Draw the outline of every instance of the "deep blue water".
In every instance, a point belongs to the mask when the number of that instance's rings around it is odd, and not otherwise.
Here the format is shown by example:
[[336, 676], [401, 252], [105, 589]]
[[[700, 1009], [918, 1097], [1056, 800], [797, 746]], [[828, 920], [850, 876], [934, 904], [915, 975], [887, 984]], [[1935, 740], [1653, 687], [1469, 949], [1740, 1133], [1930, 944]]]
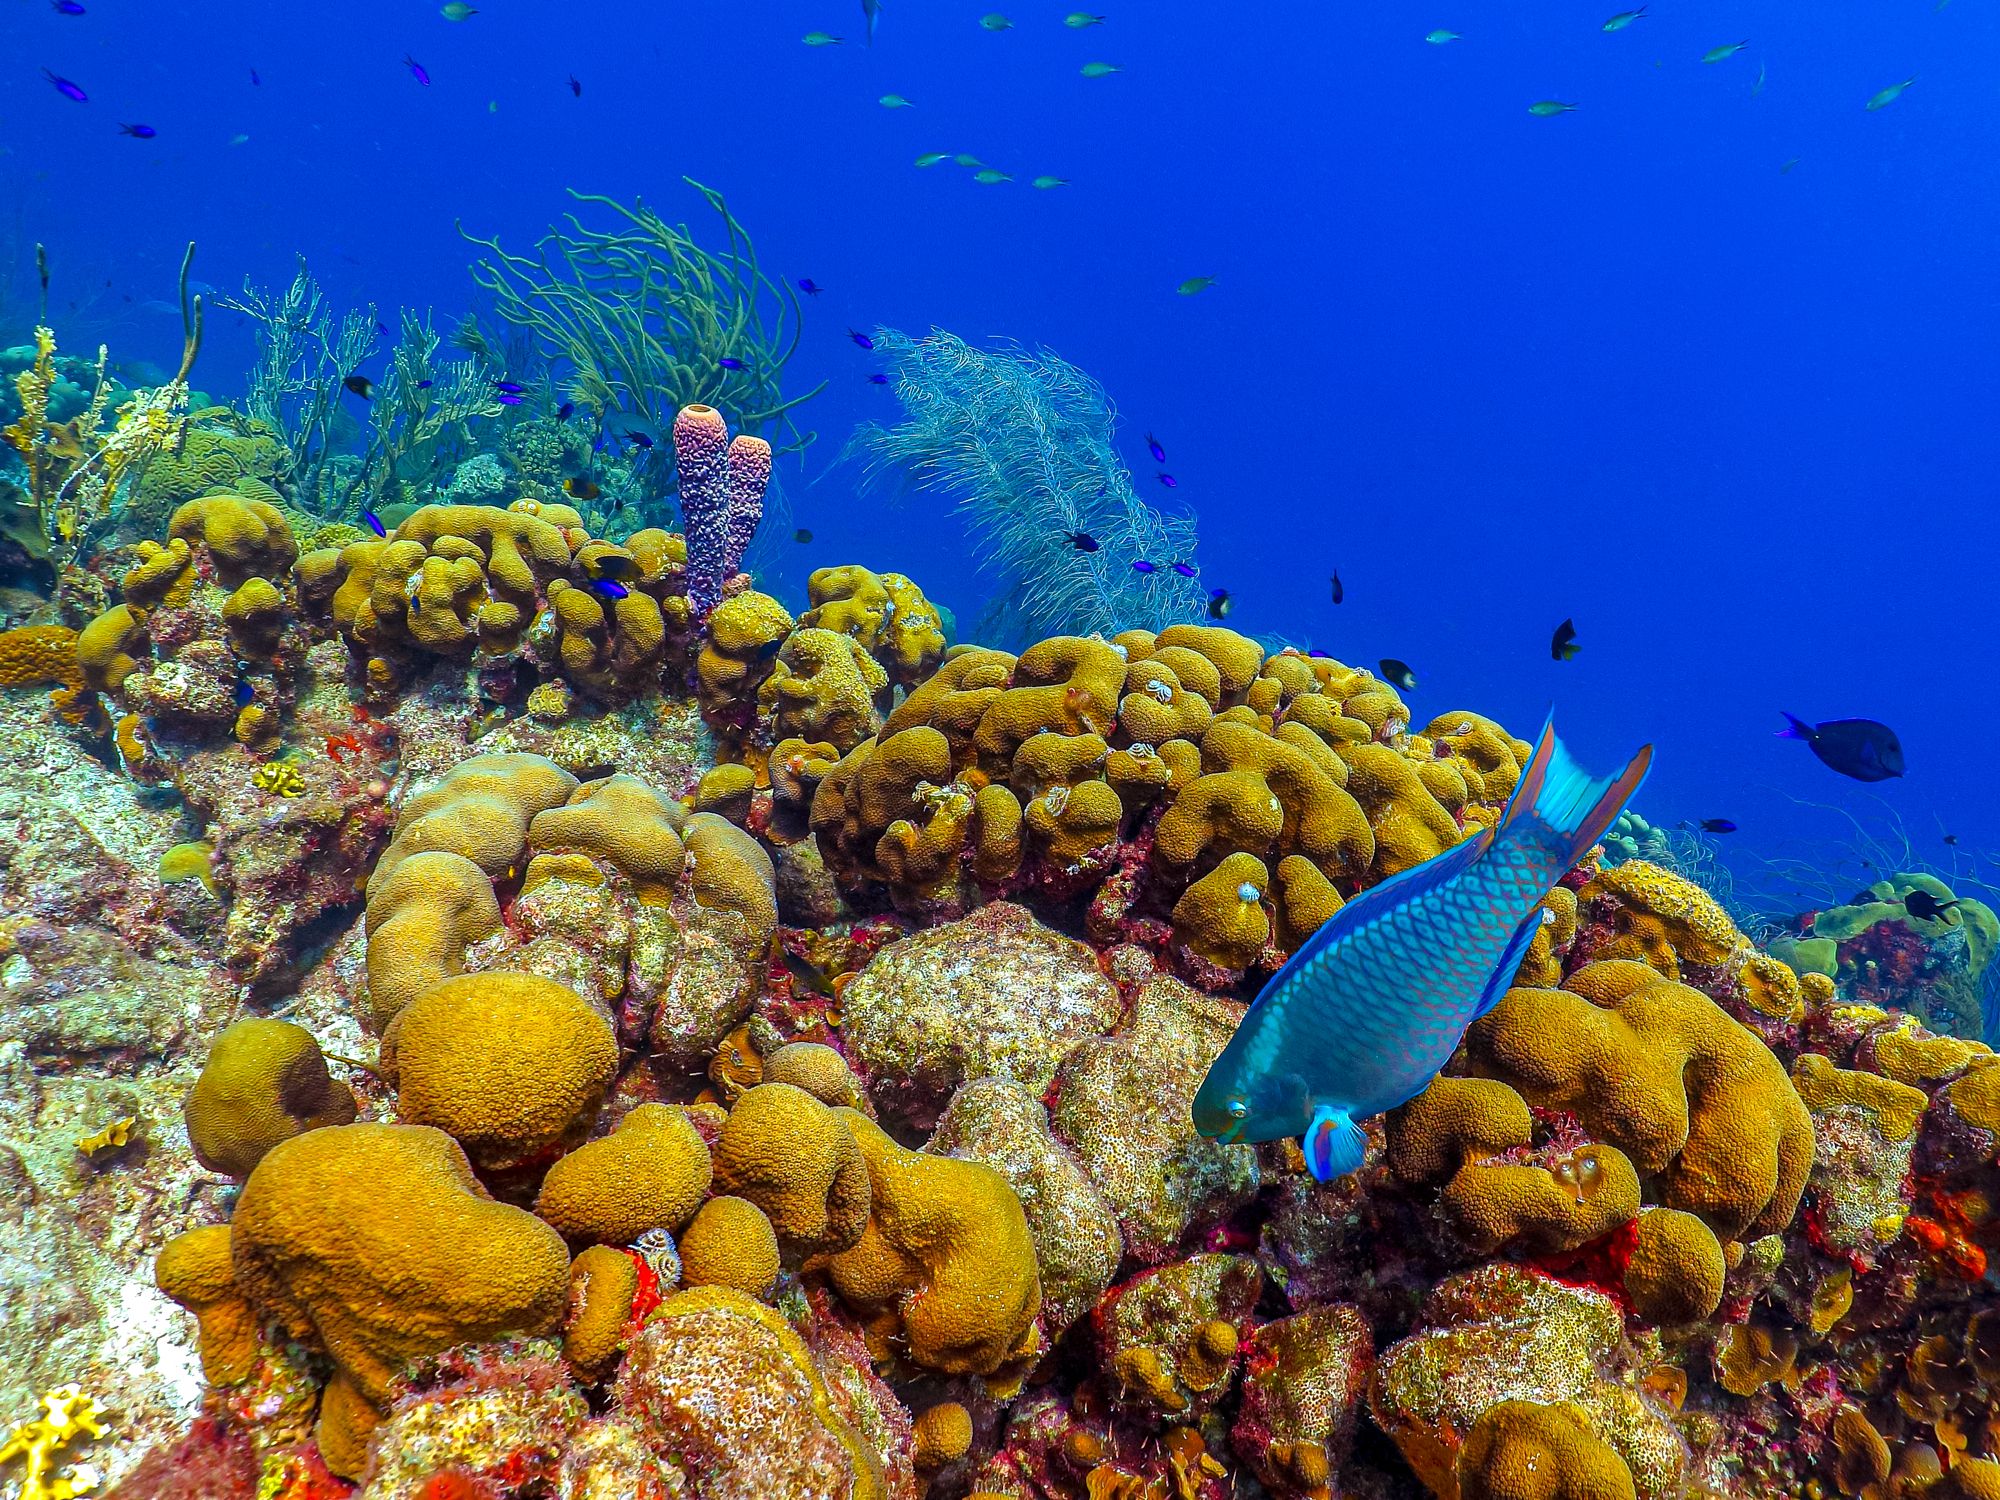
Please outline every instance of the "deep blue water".
[[[1660, 752], [1639, 808], [1656, 821], [1729, 816], [1740, 854], [1823, 847], [1843, 826], [1798, 797], [1905, 824], [1922, 853], [2000, 879], [1995, 769], [1999, 293], [1991, 273], [2000, 236], [2000, 23], [1989, 0], [1815, 6], [1760, 0], [1663, 0], [1622, 34], [1599, 29], [1624, 0], [1224, 6], [1105, 0], [1106, 25], [1071, 31], [1046, 0], [892, 0], [867, 48], [858, 1], [565, 5], [488, 0], [462, 25], [425, 3], [191, 5], [93, 0], [74, 18], [39, 0], [7, 0], [0, 12], [0, 236], [51, 247], [58, 334], [171, 366], [179, 323], [161, 309], [187, 238], [207, 282], [284, 284], [302, 251], [336, 301], [435, 307], [447, 324], [472, 298], [455, 221], [523, 245], [566, 208], [569, 185], [649, 202], [700, 225], [684, 173], [724, 190], [772, 271], [818, 281], [795, 382], [833, 382], [804, 415], [823, 438], [786, 478], [798, 519], [817, 533], [786, 587], [826, 560], [907, 570], [969, 620], [986, 589], [943, 506], [863, 494], [837, 454], [855, 422], [896, 410], [844, 330], [884, 325], [1046, 345], [1100, 379], [1125, 415], [1126, 457], [1148, 496], [1200, 514], [1204, 581], [1239, 601], [1231, 624], [1366, 663], [1393, 654], [1418, 669], [1417, 716], [1469, 707], [1531, 734], [1550, 701], [1583, 757], [1605, 762], [1650, 738]], [[1901, 732], [1910, 774], [1869, 792], [1772, 735], [1783, 707], [1810, 719], [1871, 715]], [[217, 316], [195, 383], [227, 397], [252, 357], [247, 329]], [[1017, 180], [984, 188], [958, 167], [913, 168], [925, 150], [971, 151]], [[1141, 435], [1158, 433], [1181, 487], [1155, 491]], [[1574, 616], [1582, 654], [1553, 663], [1549, 632]], [[88, 90], [72, 104], [41, 78], [44, 66]], [[1879, 112], [1864, 102], [1911, 74], [1918, 82]], [[1536, 99], [1575, 101], [1573, 114], [1533, 118]], [[1705, 66], [1705, 49], [1748, 38], [1740, 55]], [[800, 45], [815, 27], [849, 39], [837, 48]]]

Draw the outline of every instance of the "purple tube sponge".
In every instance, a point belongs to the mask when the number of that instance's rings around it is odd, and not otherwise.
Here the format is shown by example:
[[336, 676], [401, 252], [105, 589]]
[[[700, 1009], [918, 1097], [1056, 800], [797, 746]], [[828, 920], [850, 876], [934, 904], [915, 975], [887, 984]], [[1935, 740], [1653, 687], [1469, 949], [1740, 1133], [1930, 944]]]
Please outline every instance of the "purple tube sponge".
[[673, 430], [687, 545], [687, 587], [690, 606], [697, 618], [705, 618], [721, 600], [724, 583], [736, 572], [762, 517], [764, 493], [771, 473], [771, 449], [764, 440], [741, 434], [731, 441], [721, 412], [707, 405], [691, 404], [677, 414]]

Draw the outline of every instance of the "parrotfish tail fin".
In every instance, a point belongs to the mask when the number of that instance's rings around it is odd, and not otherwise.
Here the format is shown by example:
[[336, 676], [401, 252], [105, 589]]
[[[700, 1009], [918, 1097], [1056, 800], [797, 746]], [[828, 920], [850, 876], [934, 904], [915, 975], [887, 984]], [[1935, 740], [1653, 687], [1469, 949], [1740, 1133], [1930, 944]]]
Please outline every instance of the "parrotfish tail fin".
[[1555, 734], [1552, 714], [1497, 829], [1502, 833], [1522, 818], [1540, 824], [1556, 841], [1567, 844], [1566, 862], [1573, 866], [1605, 832], [1644, 779], [1650, 767], [1652, 746], [1643, 746], [1621, 770], [1609, 778], [1594, 778], [1572, 758]]
[[1815, 732], [1812, 726], [1788, 713], [1780, 711], [1787, 722], [1787, 726], [1776, 733], [1777, 737], [1808, 741], [1814, 738]]
[[1364, 1159], [1366, 1134], [1346, 1111], [1322, 1105], [1318, 1107], [1302, 1141], [1303, 1153], [1311, 1175], [1319, 1182], [1328, 1182], [1339, 1176], [1358, 1171]]

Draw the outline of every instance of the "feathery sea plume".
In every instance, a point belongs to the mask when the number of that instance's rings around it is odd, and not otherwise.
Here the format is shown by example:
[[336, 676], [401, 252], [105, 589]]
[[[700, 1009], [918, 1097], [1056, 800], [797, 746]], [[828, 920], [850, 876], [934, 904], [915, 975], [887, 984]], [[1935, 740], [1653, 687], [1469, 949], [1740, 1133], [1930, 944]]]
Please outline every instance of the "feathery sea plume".
[[[875, 334], [875, 351], [886, 359], [906, 417], [895, 426], [867, 425], [858, 430], [849, 451], [865, 453], [872, 474], [898, 470], [917, 488], [950, 496], [966, 520], [980, 563], [1002, 576], [998, 593], [1009, 600], [1014, 630], [1026, 640], [1057, 633], [1104, 634], [1203, 619], [1207, 597], [1199, 582], [1166, 565], [1193, 562], [1196, 540], [1193, 517], [1169, 516], [1140, 500], [1111, 443], [1117, 414], [1104, 390], [1088, 375], [1045, 350], [980, 349], [941, 329], [919, 340], [886, 328]], [[1091, 551], [1073, 543], [1078, 534], [1096, 540]]]

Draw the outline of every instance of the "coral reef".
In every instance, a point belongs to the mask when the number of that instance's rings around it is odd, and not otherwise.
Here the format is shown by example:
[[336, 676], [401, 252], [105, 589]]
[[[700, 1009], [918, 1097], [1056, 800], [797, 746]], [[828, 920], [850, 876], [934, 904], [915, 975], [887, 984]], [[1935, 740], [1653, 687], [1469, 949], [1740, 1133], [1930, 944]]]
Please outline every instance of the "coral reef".
[[[799, 609], [741, 571], [766, 457], [703, 401], [678, 464], [688, 533], [615, 529], [562, 486], [569, 436], [546, 414], [520, 464], [393, 424], [375, 435], [411, 492], [371, 531], [322, 525], [259, 487], [279, 437], [216, 417], [182, 471], [155, 465], [147, 535], [103, 560], [119, 580], [92, 609], [0, 634], [0, 1019], [0, 1394], [17, 1429], [0, 1472], [46, 1489], [325, 1500], [708, 1500], [773, 1493], [840, 1500], [1160, 1500], [1787, 1495], [1944, 1500], [1993, 1488], [2000, 1325], [1986, 1273], [2000, 1227], [2000, 1064], [1936, 994], [1987, 969], [1996, 932], [1976, 902], [1915, 918], [1901, 875], [1765, 950], [1636, 818], [1561, 880], [1517, 975], [1429, 1088], [1376, 1122], [1359, 1172], [1317, 1184], [1294, 1143], [1224, 1144], [1194, 1131], [1189, 1102], [1258, 984], [1345, 902], [1490, 826], [1519, 781], [1527, 747], [1494, 721], [1457, 711], [1421, 723], [1375, 674], [1203, 623], [948, 649], [944, 616], [909, 578], [848, 564], [814, 571]], [[59, 1447], [36, 1403], [64, 1386], [101, 1395], [116, 1419]]]

